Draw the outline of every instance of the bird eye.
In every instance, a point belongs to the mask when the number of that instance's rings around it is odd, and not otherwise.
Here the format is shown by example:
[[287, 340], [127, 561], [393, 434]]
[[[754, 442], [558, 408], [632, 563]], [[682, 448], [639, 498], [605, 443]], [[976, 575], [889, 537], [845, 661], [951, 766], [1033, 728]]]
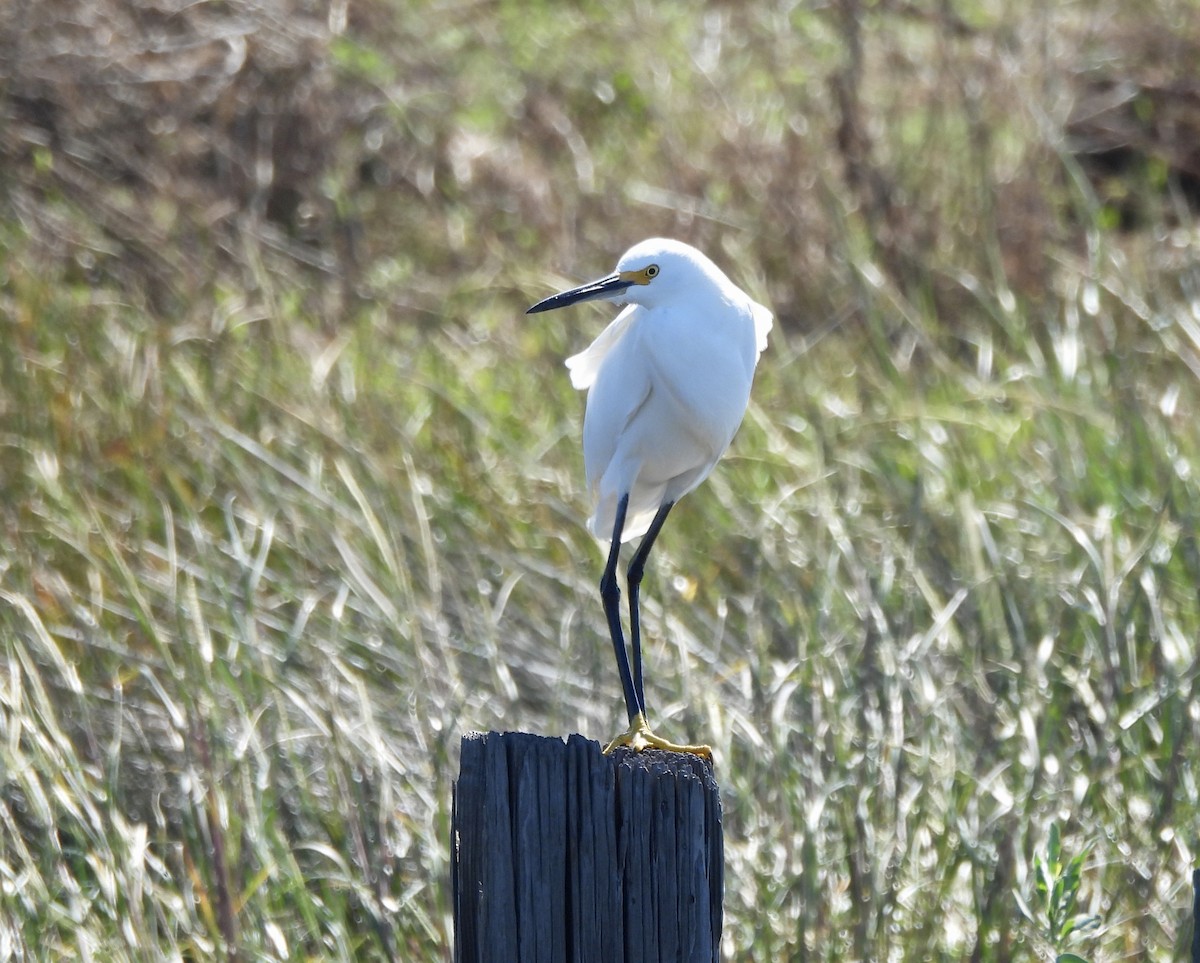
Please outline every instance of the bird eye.
[[647, 278], [654, 278], [659, 274], [660, 270], [657, 265], [652, 264], [645, 269], [645, 274]]

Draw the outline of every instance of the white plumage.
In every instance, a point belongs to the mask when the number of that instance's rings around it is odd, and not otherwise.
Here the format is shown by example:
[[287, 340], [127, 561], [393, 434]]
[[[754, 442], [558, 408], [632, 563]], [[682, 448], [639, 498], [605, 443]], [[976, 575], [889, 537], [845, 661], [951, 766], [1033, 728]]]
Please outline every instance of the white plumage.
[[631, 248], [618, 262], [616, 277], [657, 265], [660, 271], [648, 284], [632, 283], [611, 299], [629, 303], [586, 350], [566, 360], [574, 387], [588, 390], [583, 437], [585, 471], [595, 508], [587, 526], [598, 538], [610, 538], [618, 499], [628, 491], [630, 499], [622, 542], [642, 535], [662, 503], [676, 501], [703, 481], [730, 444], [745, 412], [758, 356], [765, 347], [772, 320], [770, 311], [740, 290], [703, 253], [679, 241], [652, 238]]

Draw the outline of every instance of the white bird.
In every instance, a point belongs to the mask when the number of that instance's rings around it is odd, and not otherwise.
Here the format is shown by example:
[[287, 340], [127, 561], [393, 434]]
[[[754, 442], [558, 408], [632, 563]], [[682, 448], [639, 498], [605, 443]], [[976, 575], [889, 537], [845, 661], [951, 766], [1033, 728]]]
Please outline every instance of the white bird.
[[[547, 311], [583, 301], [602, 300], [627, 305], [586, 350], [566, 360], [574, 387], [588, 390], [583, 432], [585, 470], [595, 507], [587, 527], [599, 538], [612, 540], [599, 588], [617, 659], [630, 725], [605, 751], [622, 744], [636, 750], [651, 747], [711, 756], [708, 747], [676, 745], [654, 736], [648, 727], [643, 687], [638, 596], [646, 559], [673, 504], [704, 480], [731, 443], [746, 411], [755, 368], [773, 322], [771, 312], [744, 293], [703, 253], [680, 241], [655, 238], [638, 243], [621, 256], [614, 274], [538, 301], [527, 313]], [[644, 534], [628, 568], [632, 672], [622, 632], [616, 571], [621, 543]]]

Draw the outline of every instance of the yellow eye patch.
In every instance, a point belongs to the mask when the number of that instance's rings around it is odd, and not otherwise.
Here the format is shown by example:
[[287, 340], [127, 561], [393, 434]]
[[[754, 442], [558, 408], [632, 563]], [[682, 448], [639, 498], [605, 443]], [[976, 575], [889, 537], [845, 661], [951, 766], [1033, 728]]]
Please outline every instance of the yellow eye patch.
[[621, 280], [634, 284], [647, 285], [659, 274], [660, 270], [657, 264], [652, 264], [644, 268], [620, 272], [620, 276]]

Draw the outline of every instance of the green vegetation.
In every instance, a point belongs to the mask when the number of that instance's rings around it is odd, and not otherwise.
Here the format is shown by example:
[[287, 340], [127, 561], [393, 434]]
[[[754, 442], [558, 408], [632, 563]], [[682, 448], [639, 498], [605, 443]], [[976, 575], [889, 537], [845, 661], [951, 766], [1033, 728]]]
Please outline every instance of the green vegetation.
[[[1086, 849], [1063, 862], [1059, 826], [1052, 822], [1044, 855], [1038, 854], [1034, 857], [1036, 904], [1045, 920], [1045, 938], [1055, 952], [1054, 963], [1087, 963], [1080, 955], [1069, 952], [1060, 952], [1074, 934], [1078, 935], [1098, 925], [1099, 917], [1074, 914], [1075, 902], [1081, 883], [1081, 876]], [[1023, 903], [1021, 908], [1032, 921], [1037, 921], [1037, 915]]]
[[[431, 3], [223, 4], [42, 0], [0, 10], [0, 959], [449, 959], [449, 797], [463, 731], [506, 728], [607, 738], [622, 724], [620, 695], [595, 588], [602, 556], [582, 526], [580, 411], [560, 361], [600, 330], [606, 312], [524, 317], [523, 308], [561, 284], [604, 271], [633, 240], [666, 233], [699, 245], [779, 317], [745, 425], [725, 463], [674, 515], [645, 586], [648, 692], [662, 734], [713, 742], [726, 809], [729, 960], [1043, 960], [1074, 949], [1093, 961], [1176, 958], [1189, 936], [1189, 874], [1200, 827], [1196, 638], [1200, 638], [1200, 239], [1195, 222], [1200, 104], [1177, 75], [1200, 62], [1200, 30], [1191, 1], [1035, 3], [634, 4]], [[1077, 916], [1096, 923], [1065, 944]]]

